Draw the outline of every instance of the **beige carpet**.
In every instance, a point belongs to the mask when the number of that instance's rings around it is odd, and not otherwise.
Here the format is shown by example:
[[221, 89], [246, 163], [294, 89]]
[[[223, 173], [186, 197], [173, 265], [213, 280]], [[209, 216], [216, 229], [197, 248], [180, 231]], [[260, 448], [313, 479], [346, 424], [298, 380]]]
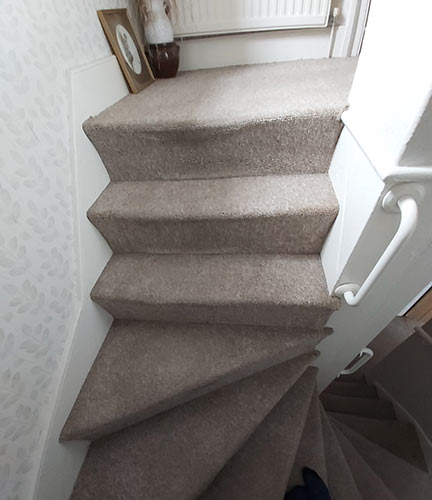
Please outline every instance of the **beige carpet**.
[[233, 67], [184, 73], [174, 80], [158, 81], [138, 95], [130, 95], [98, 116], [87, 121], [84, 128], [102, 157], [112, 180], [189, 179], [326, 172], [341, 128], [340, 116], [345, 108], [356, 64], [356, 59], [324, 59], [251, 66]]
[[[324, 327], [331, 313], [339, 307], [339, 299], [329, 296], [319, 254], [339, 208], [327, 172], [341, 126], [340, 115], [345, 108], [356, 61], [334, 59], [230, 68], [189, 73], [169, 81], [159, 81], [137, 96], [129, 96], [85, 124], [85, 129], [103, 159], [113, 181], [91, 208], [88, 215], [115, 252], [92, 290], [92, 299], [112, 314], [115, 320], [61, 433], [64, 440], [91, 439], [91, 445], [72, 494], [72, 500], [283, 500], [286, 490], [302, 482], [302, 467], [313, 467], [327, 483], [333, 500], [427, 500], [423, 455], [413, 428], [396, 420], [392, 405], [378, 399], [375, 388], [363, 383], [334, 382], [320, 401], [316, 389], [315, 346], [331, 332]], [[393, 472], [407, 479], [404, 488], [391, 476]]]

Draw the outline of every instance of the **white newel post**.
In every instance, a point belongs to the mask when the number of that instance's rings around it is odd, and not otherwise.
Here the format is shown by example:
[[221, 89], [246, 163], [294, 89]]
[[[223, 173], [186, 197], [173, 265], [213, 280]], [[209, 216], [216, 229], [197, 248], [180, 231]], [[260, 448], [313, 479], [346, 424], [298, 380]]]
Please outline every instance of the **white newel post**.
[[323, 249], [322, 258], [329, 289], [332, 293], [339, 285], [348, 283], [362, 285], [394, 236], [400, 223], [400, 213], [386, 211], [382, 205], [383, 199], [389, 191], [399, 192], [403, 190], [418, 198], [418, 222], [414, 233], [391, 260], [371, 289], [357, 306], [350, 306], [342, 298], [342, 307], [328, 320], [335, 333], [318, 346], [322, 354], [317, 363], [320, 368], [319, 386], [322, 390], [419, 292], [430, 280], [432, 273], [432, 227], [430, 216], [432, 212], [432, 100], [432, 67], [429, 63], [432, 34], [428, 26], [432, 15], [432, 3], [421, 0], [413, 0], [409, 6], [409, 12], [416, 12], [416, 22], [410, 23], [407, 18], [407, 3], [403, 0], [382, 0], [372, 3], [368, 25], [363, 47], [349, 100], [350, 107], [343, 118], [345, 124], [329, 171], [340, 206], [340, 213]]

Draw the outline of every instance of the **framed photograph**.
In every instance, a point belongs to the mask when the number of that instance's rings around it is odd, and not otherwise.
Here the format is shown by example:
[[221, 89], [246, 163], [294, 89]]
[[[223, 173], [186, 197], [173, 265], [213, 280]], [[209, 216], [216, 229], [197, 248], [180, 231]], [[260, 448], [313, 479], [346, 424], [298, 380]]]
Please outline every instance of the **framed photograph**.
[[117, 58], [128, 85], [133, 93], [138, 93], [149, 85], [155, 80], [146, 57], [141, 48], [133, 29], [128, 16], [127, 9], [111, 9], [109, 10], [98, 10], [97, 13], [105, 33], [113, 51]]

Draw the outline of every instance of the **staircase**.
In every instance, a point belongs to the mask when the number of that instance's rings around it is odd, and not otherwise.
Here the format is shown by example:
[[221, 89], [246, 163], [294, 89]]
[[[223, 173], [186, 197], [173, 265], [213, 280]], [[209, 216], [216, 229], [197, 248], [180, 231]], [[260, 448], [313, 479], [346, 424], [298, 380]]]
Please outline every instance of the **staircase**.
[[333, 442], [338, 444], [341, 455], [349, 467], [351, 476], [354, 480], [347, 490], [348, 472], [343, 473], [335, 467], [335, 483], [329, 478], [330, 489], [335, 498], [379, 500], [425, 500], [431, 498], [432, 490], [432, 477], [429, 473], [425, 458], [414, 427], [410, 424], [397, 420], [393, 406], [390, 402], [380, 399], [374, 386], [367, 384], [364, 380], [356, 382], [338, 380], [331, 384], [320, 397], [328, 424], [327, 430], [333, 434]]
[[62, 431], [61, 439], [93, 441], [72, 494], [72, 500], [253, 500], [282, 500], [286, 491], [300, 481], [303, 466], [314, 468], [328, 484], [334, 500], [417, 498], [399, 495], [383, 472], [363, 455], [367, 452], [387, 455], [408, 474], [427, 474], [414, 429], [394, 420], [391, 406], [377, 399], [373, 388], [364, 385], [354, 388], [336, 381], [320, 401], [316, 389], [315, 346], [331, 332], [324, 325], [340, 303], [328, 293], [318, 253], [339, 209], [326, 172], [341, 128], [340, 116], [345, 107], [356, 61], [333, 59], [207, 70], [181, 74], [174, 80], [158, 81], [139, 95], [129, 96], [85, 123], [85, 129], [104, 162], [112, 181], [87, 214], [115, 252], [92, 291], [92, 299], [114, 315], [113, 324]]

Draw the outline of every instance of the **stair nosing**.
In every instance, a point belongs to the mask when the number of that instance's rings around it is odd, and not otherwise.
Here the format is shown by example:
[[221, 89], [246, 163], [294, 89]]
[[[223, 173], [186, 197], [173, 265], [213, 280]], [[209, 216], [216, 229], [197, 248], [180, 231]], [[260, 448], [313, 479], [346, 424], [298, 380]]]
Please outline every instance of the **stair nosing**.
[[[295, 175], [214, 179], [167, 181], [119, 181], [111, 182], [88, 211], [89, 220], [95, 220], [115, 217], [120, 220], [127, 219], [145, 222], [152, 221], [158, 222], [169, 221], [184, 222], [224, 220], [268, 219], [282, 217], [302, 217], [317, 216], [336, 217], [339, 208], [328, 174], [306, 174], [304, 175]], [[199, 203], [190, 204], [192, 199], [189, 195], [185, 198], [186, 193], [190, 188], [190, 195], [204, 184], [211, 186], [216, 183], [223, 184], [239, 184], [252, 183], [262, 189], [267, 189], [272, 197], [271, 203], [264, 204], [266, 193], [257, 193], [258, 205], [249, 198], [242, 200], [232, 199], [224, 200], [225, 193], [208, 193], [205, 197], [212, 200], [211, 206], [203, 208]], [[179, 194], [183, 197], [173, 208], [168, 207], [162, 195], [170, 195], [170, 200], [175, 199], [176, 193], [172, 193], [172, 181], [186, 189]], [[305, 196], [298, 196], [295, 187], [291, 192], [292, 184], [299, 179], [304, 180], [308, 186], [312, 178], [316, 183]], [[141, 204], [148, 187], [159, 187], [157, 198], [152, 198], [152, 202], [158, 209]], [[270, 183], [279, 185], [282, 180], [287, 181], [288, 189], [278, 189], [276, 195], [274, 188]], [[325, 200], [314, 195], [325, 187]], [[279, 207], [274, 204], [275, 195], [280, 200]], [[201, 202], [204, 195], [200, 192], [196, 201]], [[231, 208], [231, 212], [225, 210], [225, 207]], [[178, 208], [183, 208], [183, 212], [179, 212]], [[144, 193], [139, 193], [142, 186]], [[110, 203], [111, 197], [116, 199]], [[304, 187], [303, 182], [298, 188]]]

